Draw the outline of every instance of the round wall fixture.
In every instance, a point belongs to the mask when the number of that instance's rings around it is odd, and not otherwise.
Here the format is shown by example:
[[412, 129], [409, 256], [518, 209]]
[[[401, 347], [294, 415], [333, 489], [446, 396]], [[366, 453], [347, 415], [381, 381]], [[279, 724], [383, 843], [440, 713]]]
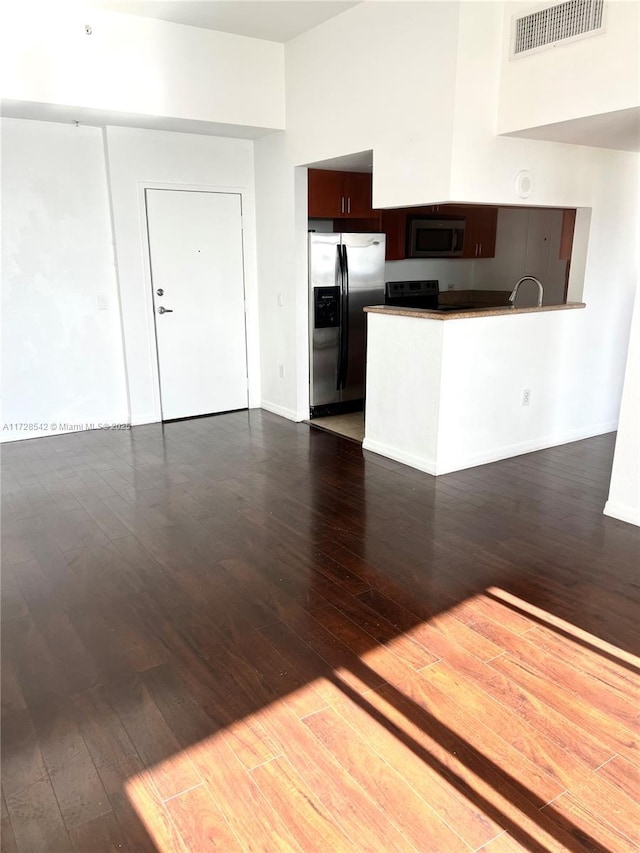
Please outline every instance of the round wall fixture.
[[533, 186], [533, 179], [529, 170], [525, 169], [517, 173], [515, 181], [515, 186], [516, 192], [520, 198], [528, 198], [532, 192]]

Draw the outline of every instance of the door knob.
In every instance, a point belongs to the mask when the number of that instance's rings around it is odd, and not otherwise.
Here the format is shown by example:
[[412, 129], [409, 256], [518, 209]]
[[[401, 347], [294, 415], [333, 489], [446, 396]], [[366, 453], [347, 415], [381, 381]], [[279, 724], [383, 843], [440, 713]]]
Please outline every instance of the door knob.
[[158, 313], [160, 314], [169, 313], [173, 313], [173, 309], [167, 309], [162, 306], [161, 305], [158, 309]]

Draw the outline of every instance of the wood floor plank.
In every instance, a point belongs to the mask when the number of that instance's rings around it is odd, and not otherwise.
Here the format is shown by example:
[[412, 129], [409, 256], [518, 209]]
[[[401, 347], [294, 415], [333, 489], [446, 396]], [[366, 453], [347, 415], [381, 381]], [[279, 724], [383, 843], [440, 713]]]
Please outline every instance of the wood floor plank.
[[417, 849], [430, 849], [454, 851], [461, 851], [469, 849], [459, 835], [441, 819], [419, 795], [383, 760], [375, 753], [368, 749], [366, 742], [331, 708], [305, 718], [304, 722], [347, 771], [364, 789], [385, 814]]
[[121, 851], [125, 853], [133, 849], [129, 846], [123, 830], [112, 811], [101, 816], [82, 824], [71, 830], [69, 834], [73, 849], [77, 853], [86, 853], [90, 850], [94, 853], [114, 853]]
[[[143, 834], [144, 838], [134, 849], [144, 851], [148, 853], [186, 853], [186, 848], [182, 840], [181, 835], [170, 815], [166, 806], [161, 800], [154, 782], [148, 770], [128, 779], [124, 787], [125, 794], [140, 824], [142, 833], [138, 827], [134, 828], [137, 835]], [[128, 820], [124, 826], [130, 833], [132, 821]]]
[[67, 851], [72, 846], [48, 775], [42, 777], [16, 792], [7, 793], [7, 804], [16, 845], [19, 853], [49, 853], [53, 850]]
[[[425, 677], [432, 681], [441, 683], [449, 691], [459, 696], [467, 692], [471, 683], [482, 692], [469, 691], [469, 706], [477, 696], [481, 709], [487, 705], [491, 709], [493, 726], [497, 731], [502, 727], [503, 737], [509, 724], [515, 738], [522, 739], [523, 744], [538, 735], [547, 752], [556, 754], [564, 762], [564, 752], [578, 758], [593, 770], [612, 757], [611, 749], [592, 736], [588, 730], [583, 730], [529, 693], [516, 687], [486, 664], [478, 664], [472, 657], [452, 652], [447, 661], [437, 664], [425, 673]], [[488, 703], [482, 701], [486, 693], [494, 700]], [[554, 743], [563, 752], [558, 752], [553, 748]]]
[[26, 702], [11, 660], [9, 654], [3, 645], [1, 652], [0, 674], [1, 678], [0, 693], [2, 712], [3, 717], [26, 708]]
[[[576, 796], [568, 792], [559, 797], [553, 804], [554, 822], [565, 828], [579, 839], [588, 833], [591, 849], [599, 849], [603, 851], [616, 851], [616, 853], [630, 853], [638, 850], [637, 842], [632, 842], [623, 829], [616, 829], [605, 820], [595, 819], [590, 810], [584, 806]], [[552, 808], [546, 806], [543, 812]]]
[[447, 726], [437, 722], [421, 705], [420, 693], [414, 696], [410, 690], [406, 696], [394, 687], [385, 685], [377, 691], [372, 691], [366, 697], [383, 717], [394, 723], [399, 732], [405, 732], [413, 749], [425, 760], [433, 756], [441, 773], [458, 785], [482, 811], [498, 824], [507, 828], [517, 840], [534, 850], [584, 850], [583, 846], [545, 817], [541, 819], [539, 805], [534, 792], [470, 746]]
[[437, 741], [430, 741], [426, 748], [428, 733], [424, 728], [419, 742], [414, 743], [404, 724], [404, 720], [389, 717], [387, 707], [382, 714], [374, 691], [364, 694], [361, 705], [355, 697], [350, 697], [343, 684], [332, 704], [337, 713], [365, 738], [370, 747], [406, 780], [409, 785], [426, 801], [447, 824], [454, 826], [459, 835], [474, 849], [501, 832], [502, 828], [474, 799], [472, 786], [457, 770], [452, 770], [452, 764], [444, 765], [437, 756], [439, 751]]
[[2, 790], [6, 797], [19, 792], [39, 780], [48, 776], [46, 767], [36, 732], [34, 728], [30, 712], [25, 709], [16, 712], [3, 719], [1, 731], [2, 743]]
[[[347, 616], [360, 628], [365, 631], [379, 643], [386, 646], [412, 669], [420, 669], [436, 661], [436, 657], [410, 638], [398, 633], [397, 629], [385, 619], [371, 610], [359, 598], [345, 595], [336, 607]], [[318, 618], [316, 611], [314, 615]]]
[[193, 853], [209, 849], [218, 849], [226, 851], [241, 851], [242, 848], [213, 799], [206, 785], [202, 784], [197, 787], [170, 799], [166, 804], [169, 813], [176, 826], [186, 850]]
[[515, 840], [509, 833], [505, 832], [500, 835], [480, 848], [478, 853], [527, 853], [532, 848], [524, 846]]
[[[158, 853], [145, 828], [147, 824], [153, 825], [157, 837], [171, 840], [173, 830], [153, 782], [113, 706], [107, 700], [104, 689], [100, 687], [75, 696], [74, 703], [78, 725], [114, 812], [130, 847], [134, 850], [146, 853]], [[130, 790], [135, 791], [135, 798], [131, 796]]]
[[8, 816], [3, 818], [0, 824], [0, 850], [3, 853], [18, 853], [18, 849], [10, 819]]
[[548, 772], [546, 767], [517, 749], [511, 737], [506, 737], [487, 721], [483, 714], [476, 714], [472, 701], [465, 704], [461, 703], [454, 684], [440, 672], [432, 673], [429, 669], [399, 687], [403, 693], [428, 713], [443, 726], [460, 737], [487, 759], [490, 766], [500, 768], [509, 779], [516, 780], [523, 786], [523, 793], [537, 808], [552, 800], [564, 790], [564, 786]]
[[190, 750], [190, 756], [227, 822], [244, 849], [257, 852], [272, 849], [287, 853], [294, 851], [301, 853], [302, 849], [287, 827], [288, 821], [278, 815], [223, 737], [211, 737], [194, 745]]
[[613, 753], [619, 753], [637, 765], [640, 764], [640, 740], [635, 737], [633, 733], [605, 714], [589, 705], [579, 696], [554, 684], [549, 684], [539, 670], [513, 658], [509, 655], [503, 655], [490, 662], [490, 666], [506, 675], [512, 683], [521, 687], [531, 695], [537, 697], [583, 731], [589, 733]]
[[347, 836], [353, 839], [354, 849], [363, 850], [381, 849], [399, 851], [415, 851], [414, 846], [410, 842], [379, 808], [352, 776], [314, 736], [306, 725], [285, 710], [268, 707], [259, 712], [265, 727], [274, 741], [280, 745], [294, 769], [306, 782]]
[[183, 671], [182, 676], [206, 713], [224, 729], [224, 736], [234, 753], [247, 769], [251, 768], [270, 760], [280, 754], [256, 719], [245, 719], [247, 712], [255, 707], [255, 701], [252, 697], [258, 676], [240, 656], [230, 656], [228, 649], [217, 647], [212, 653], [206, 667], [199, 668], [202, 674], [194, 678], [194, 673]]
[[[533, 729], [527, 724], [522, 724], [505, 711], [502, 705], [488, 694], [454, 676], [446, 680], [449, 695], [464, 695], [466, 702], [500, 734], [531, 760], [543, 768], [565, 789], [577, 795], [587, 808], [597, 813], [603, 802], [611, 803], [607, 817], [612, 826], [625, 831], [634, 843], [640, 843], [640, 804], [635, 803], [624, 794], [615, 791], [609, 783], [592, 773], [587, 775], [585, 771], [588, 766], [561, 746]], [[424, 672], [426, 677], [432, 678], [437, 668], [444, 665], [436, 664]]]
[[179, 742], [156, 705], [142, 680], [137, 676], [132, 676], [109, 685], [106, 691], [109, 701], [113, 706], [156, 786], [161, 799], [165, 800], [201, 783], [199, 775], [187, 755], [181, 755], [181, 748]]
[[[537, 626], [527, 633], [526, 639], [540, 648], [561, 658], [566, 659], [567, 652], [570, 647], [572, 664], [581, 671], [594, 677], [622, 695], [632, 700], [636, 697], [640, 688], [640, 673], [635, 669], [629, 666], [625, 666], [623, 661], [617, 664], [606, 658], [601, 656], [596, 660], [589, 650], [579, 644], [568, 641], [558, 633], [541, 626]], [[637, 715], [636, 722], [640, 721], [640, 715]]]
[[325, 663], [324, 668], [333, 668], [343, 673], [344, 677], [354, 689], [363, 692], [384, 682], [384, 678], [382, 674], [371, 669], [363, 663], [358, 656], [318, 621], [309, 617], [303, 612], [294, 608], [290, 608], [285, 616], [285, 625], [296, 633], [303, 642], [310, 647]]
[[31, 712], [39, 744], [65, 825], [70, 830], [111, 811], [109, 799], [71, 711], [71, 704], [66, 700], [56, 705], [50, 704], [39, 706]]
[[2, 641], [16, 675], [21, 693], [28, 705], [36, 705], [56, 697], [64, 696], [67, 691], [64, 672], [38, 630], [32, 618], [28, 615], [3, 623], [2, 629]]
[[342, 833], [328, 812], [285, 757], [281, 756], [265, 763], [251, 770], [251, 776], [276, 812], [288, 826], [296, 841], [304, 851], [339, 850], [353, 849], [353, 841]]
[[602, 777], [621, 790], [631, 799], [637, 802], [640, 801], [640, 767], [628, 761], [621, 756], [616, 755], [613, 759], [605, 763], [596, 771], [598, 775]]
[[598, 677], [595, 672], [586, 673], [581, 665], [574, 666], [571, 661], [578, 652], [576, 646], [564, 647], [564, 651], [557, 654], [547, 651], [539, 645], [536, 639], [538, 628], [519, 637], [513, 635], [506, 650], [514, 657], [544, 673], [549, 681], [584, 697], [593, 706], [631, 730], [637, 729], [640, 721], [640, 715], [636, 704], [631, 697], [631, 691], [619, 692], [606, 680], [606, 676]]
[[[390, 651], [385, 645], [375, 643], [369, 633], [362, 629], [347, 617], [345, 613], [330, 605], [313, 611], [314, 619], [348, 648], [375, 673], [386, 682], [395, 683], [410, 676], [413, 670], [406, 660]], [[416, 658], [421, 648], [416, 646]], [[428, 663], [432, 662], [431, 656], [427, 655]]]

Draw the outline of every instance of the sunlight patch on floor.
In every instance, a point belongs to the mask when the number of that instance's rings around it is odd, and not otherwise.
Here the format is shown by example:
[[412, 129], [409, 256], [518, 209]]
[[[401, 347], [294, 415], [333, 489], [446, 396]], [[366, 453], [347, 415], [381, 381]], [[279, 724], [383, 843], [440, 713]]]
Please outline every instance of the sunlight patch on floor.
[[572, 623], [497, 587], [489, 587], [486, 592], [492, 597], [499, 600], [517, 612], [530, 616], [538, 623], [548, 626], [574, 638], [594, 650], [606, 653], [610, 657], [616, 658], [640, 669], [640, 657], [626, 650], [612, 644]]

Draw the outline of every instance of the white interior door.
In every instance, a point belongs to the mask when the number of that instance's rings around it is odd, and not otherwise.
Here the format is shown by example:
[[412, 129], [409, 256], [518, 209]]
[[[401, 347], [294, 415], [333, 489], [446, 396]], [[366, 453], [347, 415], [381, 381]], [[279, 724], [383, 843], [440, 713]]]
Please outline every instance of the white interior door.
[[231, 193], [146, 189], [146, 202], [161, 395], [162, 416], [165, 420], [246, 408], [248, 404], [241, 207], [240, 195]]

